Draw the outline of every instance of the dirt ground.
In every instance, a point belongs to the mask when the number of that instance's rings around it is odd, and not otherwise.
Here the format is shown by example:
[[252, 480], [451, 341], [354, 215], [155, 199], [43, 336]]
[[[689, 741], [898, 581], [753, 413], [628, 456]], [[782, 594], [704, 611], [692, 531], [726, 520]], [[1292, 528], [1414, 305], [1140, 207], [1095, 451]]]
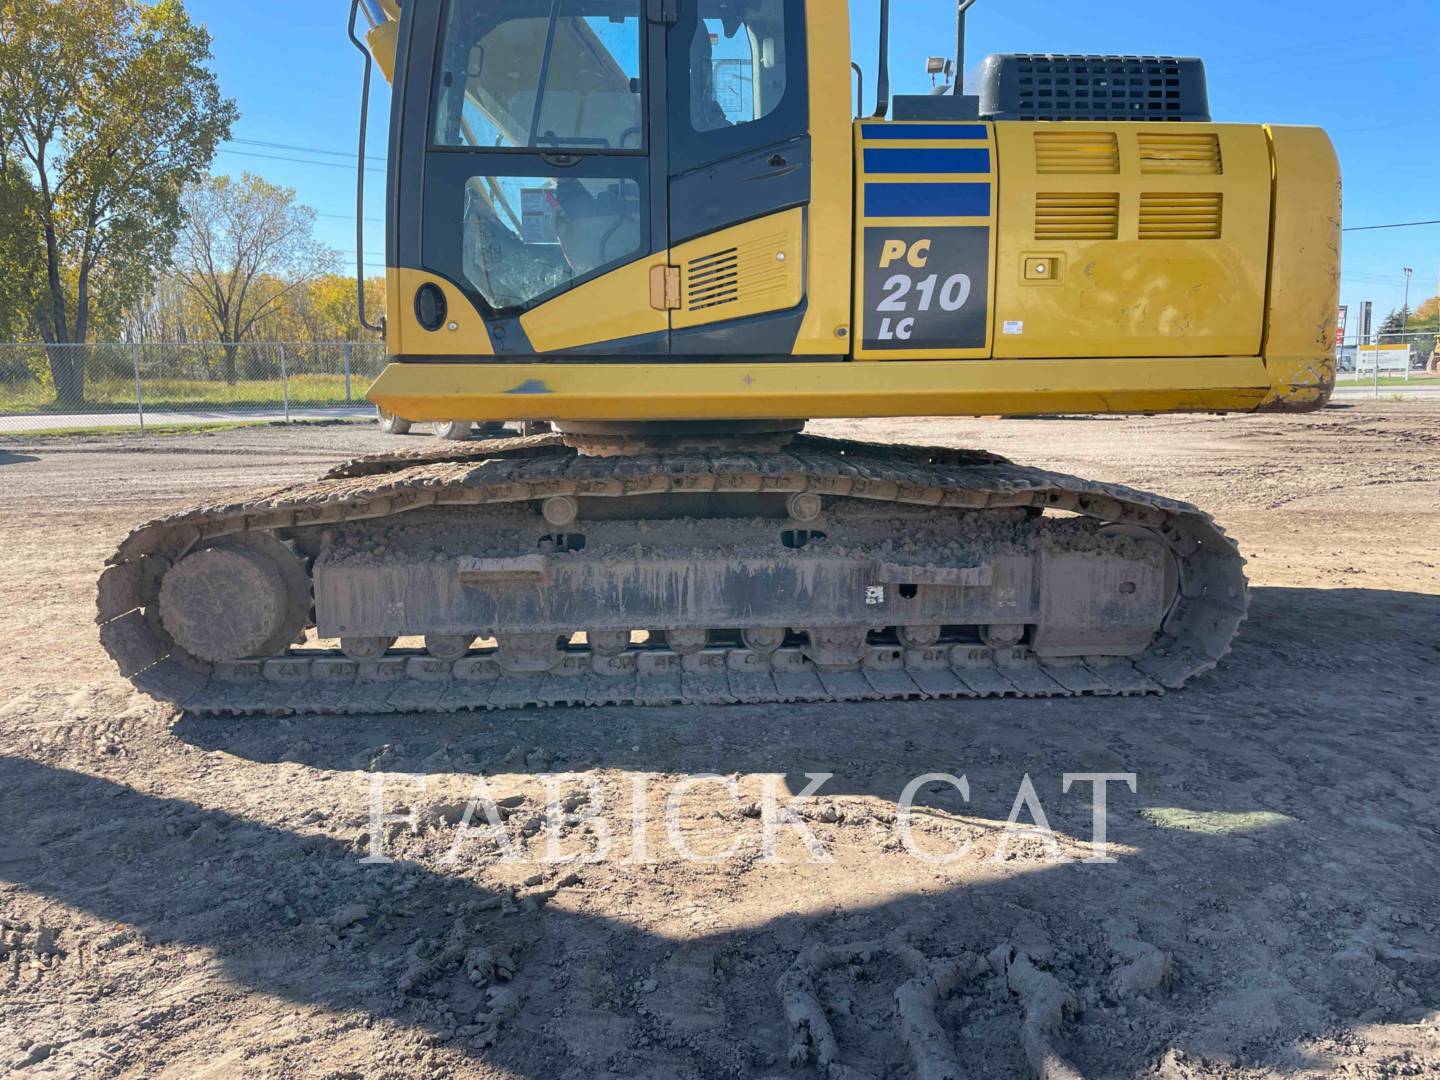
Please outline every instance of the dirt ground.
[[[0, 1072], [29, 1076], [637, 1078], [863, 1078], [1440, 1076], [1440, 538], [1440, 403], [1337, 406], [1315, 416], [817, 424], [819, 431], [987, 448], [1022, 461], [1159, 491], [1210, 508], [1250, 555], [1254, 612], [1231, 658], [1188, 690], [1162, 698], [539, 711], [471, 716], [220, 722], [181, 717], [130, 691], [97, 646], [91, 590], [104, 558], [132, 524], [224, 491], [298, 478], [396, 441], [363, 428], [246, 429], [204, 436], [0, 441]], [[1108, 785], [1108, 863], [1093, 862], [1092, 783], [1065, 775], [1134, 773]], [[465, 830], [465, 802], [482, 780], [503, 833], [490, 829], [484, 800]], [[1021, 825], [1045, 814], [1055, 842], [1006, 828], [1018, 798]], [[932, 773], [966, 777], [969, 801], [946, 780], [926, 779], [904, 810], [906, 784]], [[815, 798], [787, 808], [812, 774], [832, 774]], [[380, 811], [416, 821], [370, 825], [376, 778]], [[549, 800], [569, 823], [546, 829]], [[602, 850], [600, 861], [549, 861]]]

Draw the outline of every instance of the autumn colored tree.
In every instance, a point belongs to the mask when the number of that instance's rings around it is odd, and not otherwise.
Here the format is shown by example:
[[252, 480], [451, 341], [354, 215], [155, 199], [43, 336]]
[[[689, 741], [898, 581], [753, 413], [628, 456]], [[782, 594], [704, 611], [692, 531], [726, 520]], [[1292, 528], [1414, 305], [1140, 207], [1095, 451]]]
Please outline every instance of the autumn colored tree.
[[[244, 341], [251, 343], [274, 342], [324, 344], [348, 341], [370, 343], [381, 340], [359, 324], [354, 279], [342, 274], [327, 274], [287, 293], [281, 303], [273, 307], [265, 317], [255, 322]], [[120, 331], [125, 340], [149, 342], [207, 342], [215, 340], [215, 324], [193, 292], [173, 273], [162, 276], [144, 298], [127, 313]], [[366, 281], [367, 309], [373, 316], [385, 313], [385, 280], [377, 276]], [[278, 283], [268, 280], [262, 283], [262, 288], [278, 288]]]
[[1429, 329], [1433, 329], [1440, 325], [1440, 295], [1426, 301], [1415, 309], [1411, 320], [1412, 326], [1417, 326]]
[[[328, 275], [313, 282], [295, 301], [295, 314], [305, 327], [307, 341], [360, 341], [371, 342], [379, 340], [372, 332], [364, 329], [360, 323], [355, 279], [347, 275]], [[375, 277], [366, 280], [366, 308], [372, 319], [385, 311], [385, 287], [383, 278]]]
[[205, 173], [238, 114], [233, 103], [223, 99], [210, 69], [210, 35], [191, 21], [180, 0], [0, 0], [0, 136], [8, 161], [19, 166], [28, 189], [31, 260], [42, 276], [29, 301], [33, 323], [47, 344], [57, 403], [76, 406], [84, 400], [83, 352], [70, 346], [88, 341], [97, 312], [116, 315], [144, 293], [171, 247], [181, 221], [180, 198], [185, 189]]
[[252, 339], [258, 326], [279, 313], [285, 304], [337, 265], [338, 254], [314, 238], [316, 211], [297, 202], [294, 190], [273, 185], [253, 174], [238, 178], [211, 176], [188, 188], [183, 198], [184, 222], [171, 258], [174, 273], [202, 307], [224, 352], [225, 378], [232, 383], [237, 380], [236, 356], [239, 344]]

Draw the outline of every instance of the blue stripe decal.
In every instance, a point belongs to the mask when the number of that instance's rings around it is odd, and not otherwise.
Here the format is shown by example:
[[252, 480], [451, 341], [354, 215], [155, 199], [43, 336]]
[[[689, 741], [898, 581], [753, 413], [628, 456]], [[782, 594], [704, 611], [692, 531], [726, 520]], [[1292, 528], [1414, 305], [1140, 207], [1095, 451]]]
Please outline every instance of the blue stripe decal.
[[867, 140], [934, 140], [957, 141], [988, 141], [989, 131], [985, 125], [959, 124], [952, 123], [941, 124], [884, 123], [884, 124], [862, 124], [862, 137]]
[[990, 217], [991, 185], [987, 183], [865, 183], [865, 216], [873, 218]]
[[865, 171], [870, 174], [988, 174], [992, 171], [989, 148], [959, 149], [875, 149], [867, 148], [863, 151]]

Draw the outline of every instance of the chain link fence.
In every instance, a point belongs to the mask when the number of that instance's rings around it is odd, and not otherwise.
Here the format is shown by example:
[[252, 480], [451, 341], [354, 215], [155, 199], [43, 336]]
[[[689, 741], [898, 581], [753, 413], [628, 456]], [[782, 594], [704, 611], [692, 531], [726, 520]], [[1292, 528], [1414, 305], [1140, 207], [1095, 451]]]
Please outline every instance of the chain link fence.
[[361, 417], [372, 411], [363, 395], [387, 363], [384, 343], [327, 343], [107, 343], [67, 345], [0, 343], [0, 433], [96, 428], [145, 430], [146, 425], [219, 423], [260, 419], [283, 421]]

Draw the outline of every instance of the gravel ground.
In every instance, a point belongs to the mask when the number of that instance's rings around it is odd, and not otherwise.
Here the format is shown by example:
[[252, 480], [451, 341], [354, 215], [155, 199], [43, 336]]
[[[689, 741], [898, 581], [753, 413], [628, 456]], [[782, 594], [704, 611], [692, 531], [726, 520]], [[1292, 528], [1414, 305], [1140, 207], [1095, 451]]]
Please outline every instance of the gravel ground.
[[[93, 625], [93, 582], [113, 546], [132, 524], [227, 491], [308, 478], [343, 459], [401, 442], [360, 426], [261, 428], [167, 438], [0, 439], [0, 651], [0, 1072], [25, 1076], [647, 1078], [1143, 1077], [1440, 1076], [1440, 811], [1436, 799], [1440, 642], [1440, 401], [1336, 406], [1316, 416], [824, 423], [821, 433], [981, 447], [1030, 463], [1158, 491], [1211, 509], [1251, 557], [1254, 612], [1231, 658], [1185, 692], [1157, 699], [893, 703], [222, 722], [181, 717], [132, 692], [99, 650]], [[1065, 774], [1135, 774], [1108, 787], [1108, 857], [1096, 863], [1090, 783]], [[931, 778], [901, 810], [906, 784], [928, 774], [965, 775], [970, 796]], [[810, 774], [833, 774], [815, 797], [787, 808]], [[1044, 814], [1051, 836], [1006, 828]], [[375, 792], [382, 812], [414, 821], [371, 825]], [[547, 802], [568, 822], [547, 830]]]

